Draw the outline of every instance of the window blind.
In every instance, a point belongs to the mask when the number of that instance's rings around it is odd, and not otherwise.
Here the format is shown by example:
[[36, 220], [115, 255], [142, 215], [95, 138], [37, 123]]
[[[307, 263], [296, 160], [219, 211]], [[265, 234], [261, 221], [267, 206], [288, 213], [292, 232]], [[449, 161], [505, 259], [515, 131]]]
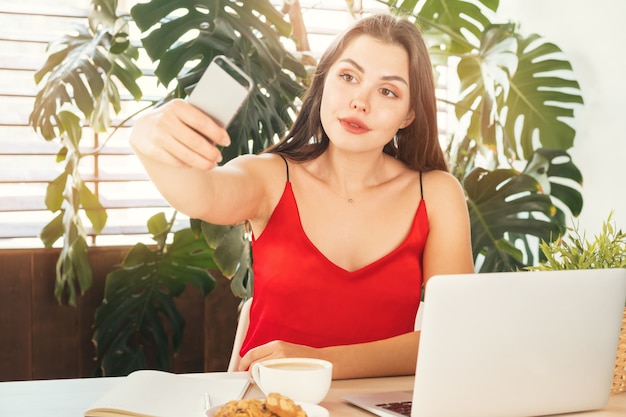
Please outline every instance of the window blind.
[[[45, 208], [46, 185], [61, 173], [62, 166], [54, 161], [60, 146], [55, 142], [47, 142], [29, 126], [28, 120], [38, 88], [34, 81], [34, 74], [45, 63], [47, 45], [70, 31], [75, 24], [85, 24], [92, 3], [87, 0], [23, 0], [19, 2], [0, 0], [0, 107], [0, 248], [31, 247], [43, 247], [38, 236], [44, 226], [56, 215]], [[97, 134], [87, 127], [83, 130], [83, 152], [89, 152], [108, 141], [103, 150], [98, 154], [85, 159], [81, 168], [82, 175], [91, 190], [95, 192], [107, 211], [108, 219], [104, 230], [96, 237], [86, 217], [83, 222], [92, 245], [116, 245], [133, 244], [139, 241], [150, 243], [146, 223], [150, 217], [160, 211], [164, 211], [168, 217], [174, 213], [149, 180], [127, 143], [132, 121], [121, 126], [110, 138], [103, 134]], [[332, 0], [301, 0], [302, 15], [306, 26], [312, 54], [318, 57], [339, 31], [348, 26], [355, 18], [348, 12], [347, 3], [352, 3], [357, 15], [387, 10], [385, 6], [374, 0], [347, 2]], [[159, 86], [152, 72], [153, 66], [140, 48], [141, 55], [140, 64], [145, 74], [139, 81], [144, 94], [143, 102], [135, 102], [130, 95], [123, 96], [122, 112], [116, 118], [121, 120], [166, 94], [165, 87]], [[118, 9], [128, 11], [137, 1], [118, 1]], [[188, 226], [188, 219], [178, 212], [176, 228]], [[271, 1], [280, 10], [283, 1]]]

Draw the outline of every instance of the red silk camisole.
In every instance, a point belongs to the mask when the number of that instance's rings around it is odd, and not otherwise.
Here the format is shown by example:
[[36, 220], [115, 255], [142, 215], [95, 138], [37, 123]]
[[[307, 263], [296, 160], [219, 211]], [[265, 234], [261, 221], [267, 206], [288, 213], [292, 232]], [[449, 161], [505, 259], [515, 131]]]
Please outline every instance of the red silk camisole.
[[287, 173], [287, 181], [282, 195], [266, 227], [259, 238], [252, 241], [254, 284], [249, 327], [240, 352], [241, 356], [253, 348], [273, 340], [280, 340], [313, 347], [322, 347], [361, 343], [388, 338], [413, 331], [416, 315], [420, 300], [423, 279], [422, 266], [422, 254], [429, 229], [426, 207], [422, 196], [409, 233], [398, 247], [383, 257], [353, 272], [347, 271], [333, 263], [320, 252], [308, 238], [302, 226], [297, 205]]

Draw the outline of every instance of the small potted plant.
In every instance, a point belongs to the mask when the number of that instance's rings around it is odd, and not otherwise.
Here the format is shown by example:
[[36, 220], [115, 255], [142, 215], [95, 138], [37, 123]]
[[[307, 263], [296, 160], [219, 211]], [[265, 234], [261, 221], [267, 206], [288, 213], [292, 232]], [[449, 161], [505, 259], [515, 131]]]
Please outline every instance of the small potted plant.
[[[543, 241], [539, 247], [545, 259], [537, 265], [526, 269], [531, 270], [558, 270], [581, 269], [626, 268], [626, 232], [616, 229], [613, 219], [612, 211], [602, 226], [601, 232], [592, 240], [588, 240], [585, 235], [580, 233], [578, 225], [570, 229], [565, 238], [558, 239], [550, 243]], [[626, 391], [626, 305], [625, 307], [616, 360], [615, 370], [611, 392], [613, 394]]]

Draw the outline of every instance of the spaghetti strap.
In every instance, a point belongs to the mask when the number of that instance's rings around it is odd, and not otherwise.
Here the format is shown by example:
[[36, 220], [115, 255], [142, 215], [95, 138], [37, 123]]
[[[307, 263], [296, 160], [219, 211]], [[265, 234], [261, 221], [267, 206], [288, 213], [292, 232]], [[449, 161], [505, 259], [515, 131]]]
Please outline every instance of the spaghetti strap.
[[420, 194], [422, 201], [423, 199], [423, 195], [422, 178], [422, 171], [419, 172], [420, 182]]
[[[287, 182], [291, 181], [290, 180], [289, 175], [289, 168], [288, 163], [286, 159], [282, 154], [278, 154], [283, 160], [284, 161], [286, 166], [286, 170]], [[421, 176], [421, 173], [420, 174]]]

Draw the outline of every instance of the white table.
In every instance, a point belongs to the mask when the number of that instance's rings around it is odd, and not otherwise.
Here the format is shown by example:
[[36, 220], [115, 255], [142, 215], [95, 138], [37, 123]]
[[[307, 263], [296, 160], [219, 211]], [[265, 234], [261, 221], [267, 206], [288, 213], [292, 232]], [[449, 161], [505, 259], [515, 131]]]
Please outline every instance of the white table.
[[[118, 378], [84, 378], [35, 381], [0, 382], [0, 417], [81, 417], [86, 409], [118, 381]], [[329, 396], [320, 404], [329, 410], [331, 417], [372, 416], [370, 414], [343, 402], [342, 397], [353, 394], [391, 390], [401, 390], [412, 389], [413, 377], [389, 377], [333, 381]], [[626, 393], [610, 396], [609, 404], [602, 410], [571, 414], [566, 414], [578, 417], [626, 417]], [[220, 373], [198, 374], [198, 377], [220, 378], [226, 375], [230, 378], [235, 377], [248, 378], [245, 373], [232, 374]], [[259, 395], [253, 391], [252, 396]]]

